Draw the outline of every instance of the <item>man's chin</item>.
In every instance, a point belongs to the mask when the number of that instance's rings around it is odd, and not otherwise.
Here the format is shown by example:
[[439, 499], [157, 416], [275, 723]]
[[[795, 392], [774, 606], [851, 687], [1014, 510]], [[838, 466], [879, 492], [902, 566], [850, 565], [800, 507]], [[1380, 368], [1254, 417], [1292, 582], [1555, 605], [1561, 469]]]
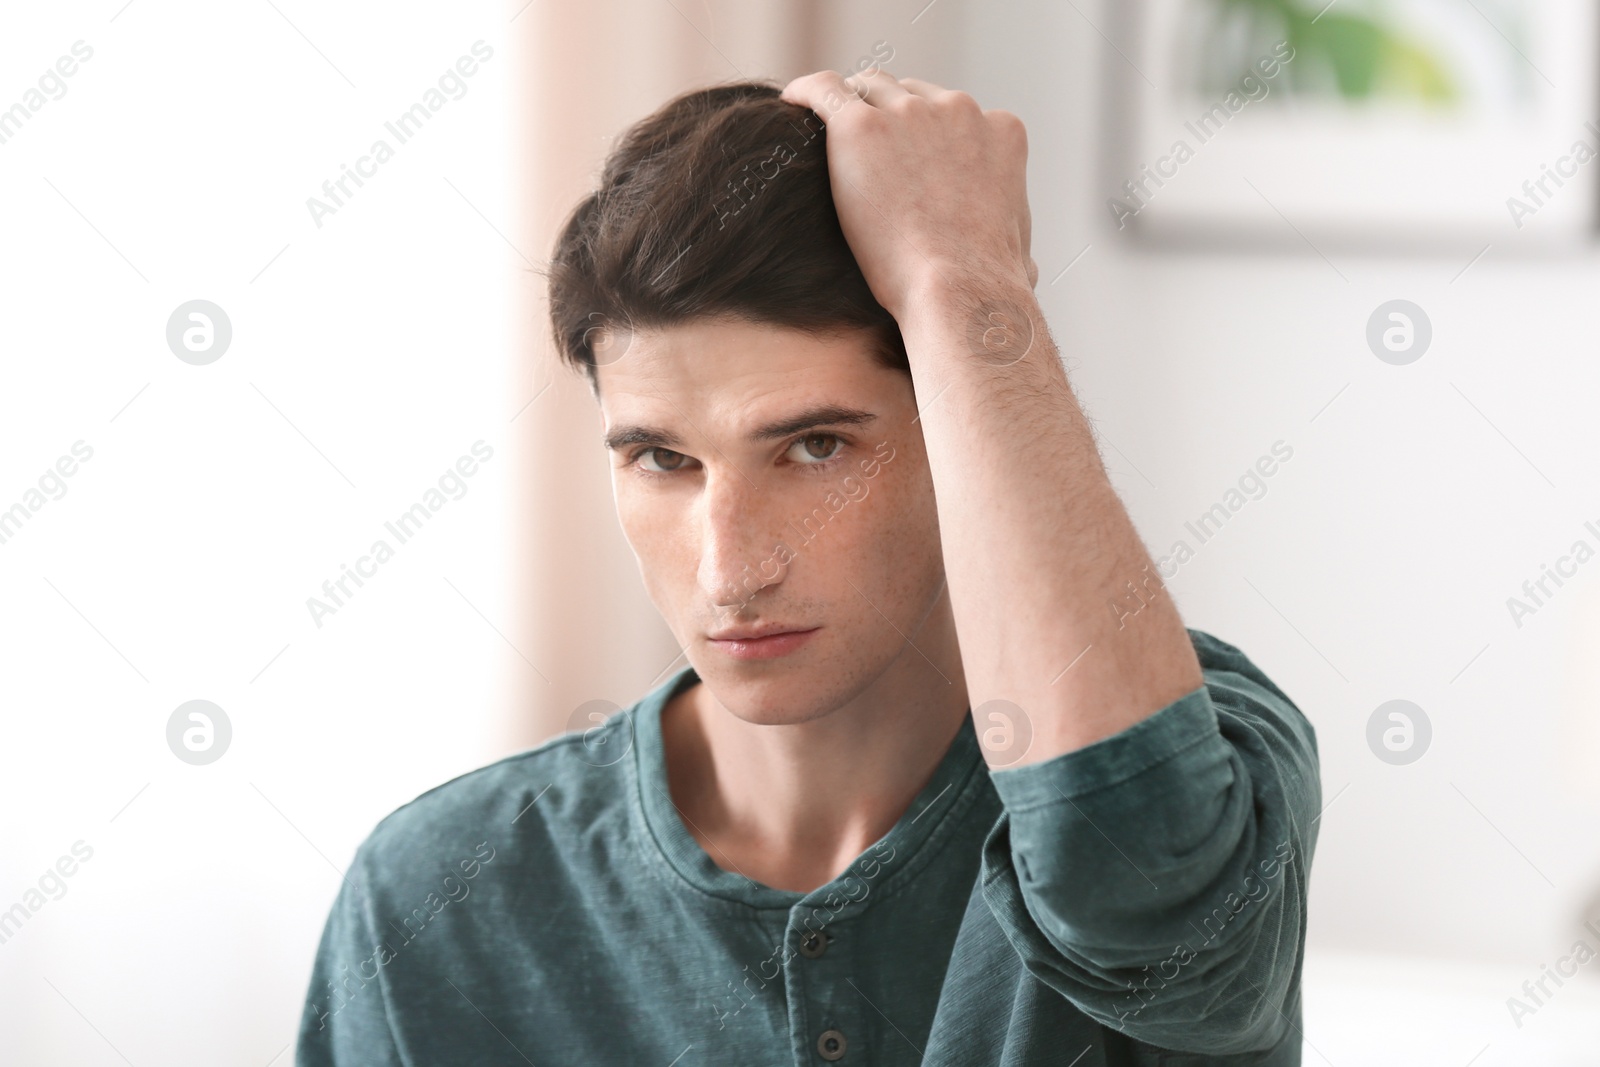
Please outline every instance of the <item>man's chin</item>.
[[809, 681], [807, 671], [795, 669], [750, 671], [746, 666], [735, 664], [707, 674], [696, 671], [715, 699], [714, 708], [752, 725], [767, 726], [794, 725], [812, 720], [827, 713], [814, 702], [818, 687]]

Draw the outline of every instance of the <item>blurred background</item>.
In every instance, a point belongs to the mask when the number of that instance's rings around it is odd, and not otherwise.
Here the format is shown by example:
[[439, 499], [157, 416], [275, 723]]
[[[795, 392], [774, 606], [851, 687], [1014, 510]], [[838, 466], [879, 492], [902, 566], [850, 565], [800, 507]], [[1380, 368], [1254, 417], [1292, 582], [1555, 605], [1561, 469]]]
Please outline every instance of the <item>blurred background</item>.
[[1307, 1064], [1600, 1064], [1600, 485], [1596, 222], [1600, 37], [1593, 4], [1576, 0], [854, 0], [633, 0], [456, 5], [115, 0], [81, 5], [9, 5], [0, 16], [0, 359], [0, 724], [0, 1063], [288, 1065], [319, 931], [353, 849], [379, 819], [429, 787], [587, 721], [595, 700], [627, 707], [682, 663], [616, 523], [596, 407], [584, 383], [554, 365], [538, 268], [617, 134], [679, 91], [719, 81], [885, 64], [1015, 112], [1026, 122], [1039, 295], [1115, 482], [1190, 624], [1242, 647], [1318, 728], [1324, 794], [1305, 965]]

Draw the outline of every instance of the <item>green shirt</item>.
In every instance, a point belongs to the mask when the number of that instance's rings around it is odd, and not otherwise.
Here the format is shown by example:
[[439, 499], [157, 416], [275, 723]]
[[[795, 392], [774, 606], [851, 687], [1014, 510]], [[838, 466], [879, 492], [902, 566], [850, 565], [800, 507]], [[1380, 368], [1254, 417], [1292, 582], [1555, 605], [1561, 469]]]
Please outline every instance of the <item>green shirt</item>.
[[772, 888], [716, 866], [688, 831], [669, 796], [659, 714], [671, 697], [700, 680], [689, 666], [588, 733], [569, 733], [436, 787], [384, 818], [358, 849], [322, 934], [297, 1045], [299, 1065], [767, 1066], [785, 1064], [978, 1065], [1299, 1065], [1300, 983], [1309, 871], [1321, 802], [1314, 729], [1283, 692], [1233, 646], [1191, 628], [1205, 683], [1145, 720], [1083, 748], [1034, 763], [990, 771], [969, 715], [929, 781], [894, 827], [835, 880], [806, 894]]

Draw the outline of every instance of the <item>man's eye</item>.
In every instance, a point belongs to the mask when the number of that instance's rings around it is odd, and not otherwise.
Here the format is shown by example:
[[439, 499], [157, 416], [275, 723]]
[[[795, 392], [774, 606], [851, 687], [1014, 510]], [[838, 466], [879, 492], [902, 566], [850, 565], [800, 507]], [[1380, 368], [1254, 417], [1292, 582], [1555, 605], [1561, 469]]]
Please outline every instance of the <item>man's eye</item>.
[[[642, 469], [652, 473], [670, 473], [680, 469], [681, 463], [689, 457], [671, 450], [658, 447], [651, 447], [641, 451], [636, 458], [642, 465]], [[670, 460], [663, 466], [652, 466], [644, 462], [647, 458], [658, 452], [668, 457], [676, 457]]]
[[[801, 454], [796, 459], [803, 465], [818, 465], [835, 457], [843, 446], [843, 440], [837, 435], [825, 433], [811, 434], [796, 440], [790, 447], [790, 454], [799, 449]], [[833, 447], [812, 448], [818, 442], [832, 442]]]

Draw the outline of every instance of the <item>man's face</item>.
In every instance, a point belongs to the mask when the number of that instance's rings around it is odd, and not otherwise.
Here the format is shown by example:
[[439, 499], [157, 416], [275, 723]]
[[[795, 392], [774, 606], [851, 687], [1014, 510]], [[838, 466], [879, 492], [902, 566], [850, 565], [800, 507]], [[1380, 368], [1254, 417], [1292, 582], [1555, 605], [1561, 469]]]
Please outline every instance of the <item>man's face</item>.
[[[618, 515], [653, 602], [712, 694], [727, 709], [750, 722], [780, 724], [816, 719], [862, 694], [890, 668], [922, 655], [910, 646], [943, 592], [944, 574], [932, 484], [910, 377], [874, 359], [864, 331], [817, 338], [800, 332], [723, 317], [634, 333], [622, 358], [600, 365], [598, 377]], [[752, 659], [714, 638], [729, 631], [772, 626], [815, 632], [787, 653]], [[813, 420], [804, 416], [824, 409], [839, 409]]]

